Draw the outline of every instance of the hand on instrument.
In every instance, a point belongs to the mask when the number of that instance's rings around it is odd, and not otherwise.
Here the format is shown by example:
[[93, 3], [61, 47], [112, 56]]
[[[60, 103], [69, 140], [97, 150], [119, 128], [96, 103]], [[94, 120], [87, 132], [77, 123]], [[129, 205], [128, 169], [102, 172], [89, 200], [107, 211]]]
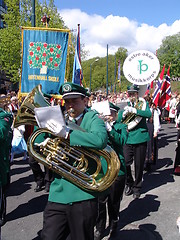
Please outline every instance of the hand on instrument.
[[124, 119], [129, 112], [126, 108], [123, 112], [122, 116]]
[[68, 139], [69, 129], [67, 126], [63, 126], [57, 122], [52, 119], [51, 119], [47, 121], [46, 126], [46, 127], [56, 135], [60, 137], [64, 138], [66, 139], [67, 137]]
[[105, 122], [106, 129], [109, 133], [112, 129], [112, 127], [109, 122]]
[[35, 143], [35, 145], [40, 147], [41, 146], [45, 147], [45, 146], [49, 140], [51, 138], [46, 138], [43, 142], [39, 143]]
[[127, 112], [137, 114], [137, 109], [133, 107], [127, 106], [125, 111], [129, 111]]

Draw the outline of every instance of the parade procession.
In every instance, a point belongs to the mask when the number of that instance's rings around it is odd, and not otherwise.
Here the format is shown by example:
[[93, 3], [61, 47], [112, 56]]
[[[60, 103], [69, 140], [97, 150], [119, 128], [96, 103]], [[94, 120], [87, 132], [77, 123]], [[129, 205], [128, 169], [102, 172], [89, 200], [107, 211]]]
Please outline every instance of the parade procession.
[[[20, 54], [19, 60], [17, 52], [14, 59], [18, 59], [19, 65], [17, 71], [13, 70], [16, 62], [9, 57], [9, 71], [6, 70], [5, 58], [0, 54], [0, 150], [0, 240], [99, 240], [103, 239], [142, 240], [175, 240], [180, 238], [180, 211], [179, 207], [180, 191], [180, 89], [178, 83], [171, 80], [175, 76], [176, 60], [163, 58], [161, 48], [154, 53], [142, 44], [130, 51], [120, 46], [114, 56], [108, 53], [109, 43], [106, 47], [107, 54], [105, 58], [97, 56], [85, 61], [86, 50], [82, 49], [80, 28], [84, 23], [76, 23], [77, 30], [69, 29], [61, 18], [53, 2], [47, 6], [53, 10], [38, 19], [40, 9], [46, 9], [44, 3], [32, 1], [31, 11], [32, 15], [29, 20], [27, 16], [29, 10], [25, 11], [23, 3], [18, 9], [22, 11], [19, 38]], [[11, 27], [9, 13], [15, 11], [15, 5], [8, 0], [0, 2], [4, 11], [0, 15], [4, 27], [0, 28], [1, 33], [0, 42], [0, 52], [3, 44], [9, 41], [2, 40], [5, 35], [8, 40], [8, 31]], [[16, 43], [10, 45], [15, 55]], [[20, 24], [18, 17], [16, 23]], [[178, 50], [173, 50], [178, 55]], [[72, 18], [69, 14], [67, 19]]]

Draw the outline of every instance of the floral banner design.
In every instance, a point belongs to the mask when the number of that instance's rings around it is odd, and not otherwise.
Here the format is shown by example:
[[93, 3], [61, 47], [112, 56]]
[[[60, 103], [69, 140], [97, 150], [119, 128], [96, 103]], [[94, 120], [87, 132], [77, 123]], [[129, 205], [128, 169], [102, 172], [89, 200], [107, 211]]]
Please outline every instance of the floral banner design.
[[31, 42], [29, 48], [29, 53], [28, 60], [30, 68], [42, 68], [43, 66], [47, 66], [48, 69], [54, 69], [59, 70], [60, 64], [62, 59], [61, 56], [62, 52], [61, 47], [61, 45], [57, 44], [50, 44], [38, 42], [39, 43]]
[[35, 28], [22, 28], [22, 34], [23, 38], [22, 45], [22, 51], [23, 55], [22, 62], [22, 69], [21, 78], [20, 93], [29, 93], [33, 88], [39, 84], [41, 84], [43, 93], [50, 94], [59, 94], [59, 89], [61, 84], [64, 83], [66, 64], [67, 52], [68, 44], [69, 30], [65, 31], [65, 30], [56, 29], [52, 29], [42, 28], [43, 29]]

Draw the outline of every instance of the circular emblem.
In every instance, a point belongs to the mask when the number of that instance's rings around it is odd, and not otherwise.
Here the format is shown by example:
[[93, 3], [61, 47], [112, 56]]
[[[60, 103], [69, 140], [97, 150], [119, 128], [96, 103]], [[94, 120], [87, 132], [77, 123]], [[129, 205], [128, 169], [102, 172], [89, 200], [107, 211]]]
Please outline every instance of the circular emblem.
[[148, 51], [144, 50], [140, 50], [132, 53], [125, 59], [123, 66], [123, 71], [124, 75], [127, 79], [129, 81], [134, 84], [139, 85], [145, 85], [149, 83], [154, 80], [157, 76], [159, 72], [160, 68], [160, 64], [158, 58], [152, 53]]
[[64, 85], [62, 90], [64, 91], [62, 92], [70, 92], [72, 89], [70, 84], [66, 84]]

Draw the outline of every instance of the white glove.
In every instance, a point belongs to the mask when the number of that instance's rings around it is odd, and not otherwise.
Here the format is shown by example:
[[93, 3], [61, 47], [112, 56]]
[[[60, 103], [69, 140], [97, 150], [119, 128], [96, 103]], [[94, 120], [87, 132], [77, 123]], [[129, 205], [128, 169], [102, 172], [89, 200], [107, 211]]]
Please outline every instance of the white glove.
[[49, 140], [51, 138], [46, 138], [43, 142], [39, 143], [35, 143], [35, 145], [40, 147], [41, 146], [45, 147], [45, 146]]
[[46, 127], [56, 135], [58, 136], [66, 139], [68, 136], [69, 132], [69, 128], [67, 126], [63, 126], [55, 121], [56, 120], [51, 119], [47, 121], [46, 126]]
[[123, 112], [122, 116], [124, 119], [129, 112], [126, 108]]
[[137, 114], [137, 109], [133, 107], [128, 106], [126, 109], [129, 113], [132, 113]]
[[109, 122], [105, 122], [106, 129], [109, 133], [112, 129], [112, 127]]

